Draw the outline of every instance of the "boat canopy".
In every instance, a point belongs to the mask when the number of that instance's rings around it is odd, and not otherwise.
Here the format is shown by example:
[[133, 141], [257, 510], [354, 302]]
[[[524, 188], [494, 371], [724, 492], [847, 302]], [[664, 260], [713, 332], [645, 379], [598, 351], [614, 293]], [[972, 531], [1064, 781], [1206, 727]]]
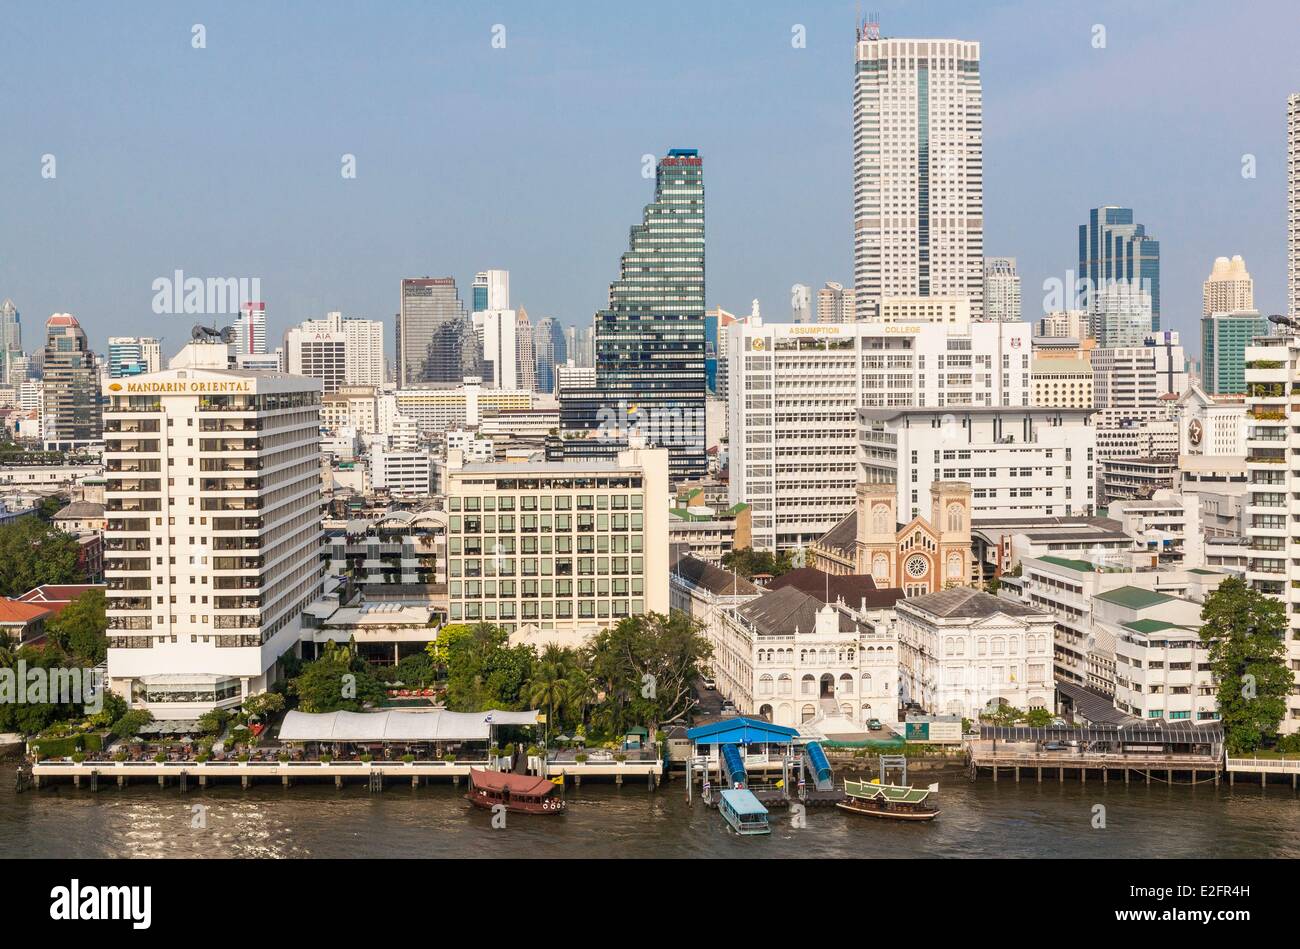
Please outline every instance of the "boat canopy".
[[799, 734], [796, 729], [773, 724], [761, 719], [734, 717], [708, 723], [688, 730], [685, 737], [697, 744], [744, 744], [748, 745], [766, 743], [790, 745]]
[[926, 800], [932, 792], [927, 788], [915, 788], [876, 784], [868, 782], [845, 780], [845, 794], [850, 797], [869, 800], [880, 799], [895, 803], [920, 803]]
[[721, 797], [731, 811], [739, 817], [754, 817], [767, 815], [768, 811], [751, 791], [744, 789], [728, 789], [721, 791]]
[[479, 741], [490, 741], [490, 730], [493, 725], [528, 725], [537, 723], [537, 711], [492, 711], [468, 713], [451, 712], [442, 708], [425, 711], [389, 711], [358, 713], [343, 711], [324, 713], [287, 712], [281, 725], [278, 736], [281, 741], [357, 742]]
[[485, 769], [473, 768], [469, 771], [474, 788], [500, 792], [508, 789], [512, 795], [544, 796], [556, 790], [556, 785], [546, 778], [542, 777], [492, 771]]

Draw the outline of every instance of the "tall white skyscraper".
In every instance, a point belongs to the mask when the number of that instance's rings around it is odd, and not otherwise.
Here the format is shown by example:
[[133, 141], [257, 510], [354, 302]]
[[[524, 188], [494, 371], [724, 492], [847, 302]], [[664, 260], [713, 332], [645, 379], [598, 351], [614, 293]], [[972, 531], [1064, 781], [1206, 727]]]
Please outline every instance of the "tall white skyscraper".
[[472, 286], [471, 312], [479, 312], [489, 310], [504, 310], [510, 308], [509, 279], [509, 272], [505, 270], [490, 270], [477, 273]]
[[828, 282], [817, 292], [817, 323], [844, 323], [853, 322], [857, 319], [854, 288], [845, 289], [840, 283]]
[[1241, 256], [1237, 255], [1231, 258], [1219, 257], [1214, 261], [1211, 273], [1203, 285], [1203, 318], [1215, 313], [1229, 313], [1254, 310], [1253, 281]]
[[516, 344], [516, 354], [517, 388], [533, 391], [537, 391], [536, 358], [534, 343], [534, 330], [526, 310], [521, 306], [517, 311]]
[[513, 310], [489, 309], [473, 312], [472, 319], [482, 355], [483, 377], [486, 384], [499, 389], [518, 389], [518, 352], [517, 333], [519, 324], [517, 312]]
[[301, 611], [320, 594], [323, 573], [319, 413], [321, 384], [318, 380], [229, 369], [229, 346], [217, 343], [190, 343], [162, 371], [113, 381], [104, 386], [106, 544], [108, 679], [113, 690], [159, 718], [194, 719], [212, 707], [230, 707], [273, 684], [277, 659], [295, 646], [301, 633]]
[[979, 43], [952, 39], [882, 39], [877, 24], [867, 23], [859, 30], [856, 51], [853, 134], [854, 148], [855, 289], [858, 319], [876, 319], [883, 297], [969, 296], [972, 319], [983, 319], [983, 219], [982, 102]]
[[1288, 171], [1288, 314], [1294, 319], [1300, 319], [1300, 93], [1294, 93], [1288, 99], [1287, 167]]
[[369, 385], [380, 387], [384, 381], [383, 322], [356, 318], [345, 318], [341, 312], [333, 311], [322, 320], [307, 320], [285, 334], [285, 352], [286, 368], [289, 373], [321, 379], [326, 392], [334, 392], [342, 385]]
[[264, 302], [245, 302], [241, 305], [240, 314], [236, 321], [235, 354], [266, 354], [266, 311]]
[[984, 318], [988, 320], [1001, 321], [1020, 321], [1022, 317], [1021, 294], [1021, 280], [1017, 270], [1016, 257], [986, 257], [984, 261]]

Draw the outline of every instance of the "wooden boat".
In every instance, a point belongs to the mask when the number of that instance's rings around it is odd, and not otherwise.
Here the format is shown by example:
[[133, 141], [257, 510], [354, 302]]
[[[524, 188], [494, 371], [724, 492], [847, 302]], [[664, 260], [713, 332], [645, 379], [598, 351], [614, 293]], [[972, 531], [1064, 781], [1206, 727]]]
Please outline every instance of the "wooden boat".
[[492, 771], [473, 767], [470, 771], [469, 790], [465, 798], [474, 806], [489, 810], [499, 803], [511, 812], [535, 814], [560, 814], [567, 808], [559, 785], [546, 778]]
[[932, 785], [928, 788], [916, 788], [846, 780], [844, 786], [846, 798], [835, 805], [848, 811], [876, 817], [913, 821], [929, 821], [940, 815], [937, 799], [938, 785]]
[[758, 800], [752, 792], [746, 789], [728, 789], [720, 792], [719, 811], [730, 826], [740, 835], [758, 835], [770, 833], [767, 809]]

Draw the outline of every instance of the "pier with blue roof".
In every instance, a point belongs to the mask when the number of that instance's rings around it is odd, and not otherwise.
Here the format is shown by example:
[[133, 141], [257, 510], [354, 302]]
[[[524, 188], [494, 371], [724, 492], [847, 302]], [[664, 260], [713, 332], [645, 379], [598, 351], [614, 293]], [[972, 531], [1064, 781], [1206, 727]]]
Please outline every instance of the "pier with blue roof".
[[687, 766], [688, 796], [693, 798], [698, 781], [702, 801], [717, 807], [721, 790], [745, 790], [766, 807], [787, 806], [794, 800], [810, 805], [835, 803], [843, 798], [843, 791], [835, 787], [832, 768], [820, 743], [802, 736], [796, 729], [757, 718], [734, 716], [705, 723], [688, 730], [685, 735], [691, 743], [691, 756]]

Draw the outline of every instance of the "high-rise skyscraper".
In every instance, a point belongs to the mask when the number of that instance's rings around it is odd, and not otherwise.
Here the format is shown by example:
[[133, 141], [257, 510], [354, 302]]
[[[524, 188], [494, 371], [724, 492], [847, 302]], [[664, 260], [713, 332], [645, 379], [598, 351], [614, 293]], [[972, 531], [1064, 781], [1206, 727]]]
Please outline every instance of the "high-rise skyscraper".
[[610, 286], [608, 308], [597, 313], [595, 338], [597, 387], [603, 410], [605, 430], [616, 439], [634, 431], [645, 438], [647, 447], [668, 447], [671, 476], [674, 482], [706, 475], [704, 408], [706, 390], [704, 309], [705, 291], [705, 211], [702, 161], [696, 149], [673, 148], [657, 164], [654, 201], [644, 208], [642, 222], [631, 228], [629, 249], [622, 255], [619, 277]]
[[855, 290], [851, 288], [846, 289], [840, 283], [828, 282], [817, 293], [817, 323], [845, 323], [854, 322], [857, 318]]
[[1232, 258], [1218, 257], [1214, 262], [1211, 273], [1203, 285], [1203, 316], [1209, 316], [1214, 313], [1229, 313], [1254, 309], [1253, 282], [1242, 257], [1238, 254]]
[[537, 392], [553, 394], [555, 390], [556, 366], [564, 364], [567, 359], [567, 329], [562, 327], [553, 317], [544, 317], [534, 326], [533, 338], [536, 386]]
[[46, 341], [43, 356], [44, 401], [42, 419], [43, 439], [46, 450], [68, 451], [86, 447], [101, 440], [102, 433], [98, 362], [78, 321], [70, 314], [53, 314], [46, 324]]
[[119, 378], [160, 371], [161, 367], [161, 345], [159, 339], [148, 337], [125, 337], [115, 336], [108, 339], [108, 365], [110, 378]]
[[473, 312], [472, 320], [481, 358], [481, 375], [488, 386], [500, 389], [519, 389], [517, 364], [518, 350], [517, 340], [518, 320], [516, 311], [507, 309], [490, 309]]
[[264, 302], [243, 302], [240, 308], [240, 314], [236, 322], [235, 354], [253, 355], [266, 353], [266, 310]]
[[984, 261], [984, 319], [1003, 322], [1010, 321], [1017, 322], [1022, 319], [1021, 292], [1021, 280], [1017, 270], [1016, 257], [987, 257]]
[[1093, 336], [1099, 348], [1141, 345], [1144, 338], [1153, 332], [1152, 305], [1150, 295], [1133, 283], [1118, 280], [1092, 292], [1089, 314]]
[[858, 319], [876, 319], [883, 297], [968, 297], [974, 320], [983, 317], [983, 209], [982, 98], [979, 43], [952, 39], [881, 39], [878, 24], [867, 23], [857, 32], [853, 132], [855, 248], [854, 286]]
[[10, 379], [10, 365], [22, 355], [21, 330], [20, 313], [11, 299], [6, 298], [0, 305], [0, 382], [12, 384], [19, 380]]
[[229, 369], [229, 346], [218, 343], [190, 343], [162, 371], [107, 383], [105, 468], [108, 677], [113, 691], [158, 714], [192, 719], [215, 706], [228, 708], [273, 684], [277, 659], [296, 646], [302, 632], [301, 613], [321, 592], [323, 536], [321, 524], [320, 423], [321, 382], [314, 379]]
[[1291, 318], [1300, 320], [1300, 93], [1294, 93], [1288, 99], [1287, 169], [1288, 173], [1288, 312]]
[[320, 379], [326, 393], [336, 392], [343, 385], [361, 385], [382, 386], [384, 379], [383, 324], [379, 321], [344, 317], [340, 311], [327, 313], [325, 320], [307, 320], [286, 332], [284, 347], [286, 366], [288, 373]]
[[1245, 350], [1252, 345], [1255, 337], [1269, 336], [1270, 324], [1266, 317], [1252, 309], [1229, 312], [1214, 312], [1202, 318], [1202, 352], [1201, 379], [1204, 392], [1214, 395], [1245, 395], [1245, 373], [1244, 368]]
[[482, 371], [479, 346], [473, 325], [459, 298], [454, 277], [403, 279], [401, 283], [401, 304], [396, 323], [397, 375], [399, 388], [423, 383], [460, 382], [467, 376], [480, 376]]
[[471, 312], [479, 312], [491, 309], [501, 310], [510, 309], [509, 294], [509, 271], [499, 269], [477, 272], [472, 287]]
[[536, 359], [534, 345], [534, 331], [530, 318], [522, 306], [517, 309], [516, 346], [516, 388], [537, 392], [536, 367]]
[[1078, 275], [1080, 283], [1080, 305], [1093, 312], [1093, 298], [1102, 290], [1126, 284], [1129, 291], [1126, 298], [1135, 300], [1138, 293], [1144, 293], [1150, 297], [1151, 331], [1160, 330], [1160, 242], [1147, 235], [1144, 225], [1135, 223], [1133, 209], [1114, 206], [1104, 206], [1090, 210], [1088, 222], [1078, 228]]

